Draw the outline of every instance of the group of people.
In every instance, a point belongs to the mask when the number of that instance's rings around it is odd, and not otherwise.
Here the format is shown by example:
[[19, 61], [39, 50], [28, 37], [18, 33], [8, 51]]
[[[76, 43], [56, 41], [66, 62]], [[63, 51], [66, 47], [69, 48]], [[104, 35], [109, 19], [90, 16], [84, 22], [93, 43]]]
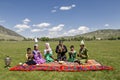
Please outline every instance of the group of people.
[[[27, 61], [23, 64], [26, 65], [31, 65], [42, 64], [46, 62], [49, 63], [49, 62], [60, 61], [61, 61], [76, 62], [80, 64], [82, 64], [87, 63], [88, 57], [87, 51], [88, 51], [86, 48], [84, 43], [82, 39], [80, 46], [79, 53], [76, 53], [78, 52], [74, 49], [74, 45], [72, 45], [71, 44], [70, 49], [69, 53], [67, 49], [67, 48], [63, 43], [63, 41], [59, 41], [59, 43], [56, 48], [55, 52], [57, 53], [57, 59], [56, 59], [52, 56], [53, 54], [52, 50], [49, 43], [45, 43], [44, 56], [44, 58], [43, 58], [41, 53], [38, 48], [38, 44], [36, 44], [34, 45], [34, 49], [32, 52], [31, 48], [27, 48], [27, 52], [26, 55]], [[66, 56], [66, 55], [67, 51], [69, 56], [68, 60]]]

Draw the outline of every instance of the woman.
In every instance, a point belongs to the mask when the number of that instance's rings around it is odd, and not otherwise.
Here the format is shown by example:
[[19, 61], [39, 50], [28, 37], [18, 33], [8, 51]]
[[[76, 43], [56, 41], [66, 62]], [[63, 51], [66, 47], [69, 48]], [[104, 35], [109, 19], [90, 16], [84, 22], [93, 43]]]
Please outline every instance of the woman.
[[38, 49], [38, 44], [35, 44], [34, 47], [33, 53], [34, 57], [34, 61], [38, 64], [42, 64], [46, 62], [45, 59], [42, 58], [42, 55]]
[[46, 62], [50, 63], [48, 62], [53, 62], [54, 60], [54, 58], [52, 56], [52, 51], [50, 47], [49, 43], [45, 43], [46, 50], [45, 48], [44, 53], [44, 54], [46, 61]]

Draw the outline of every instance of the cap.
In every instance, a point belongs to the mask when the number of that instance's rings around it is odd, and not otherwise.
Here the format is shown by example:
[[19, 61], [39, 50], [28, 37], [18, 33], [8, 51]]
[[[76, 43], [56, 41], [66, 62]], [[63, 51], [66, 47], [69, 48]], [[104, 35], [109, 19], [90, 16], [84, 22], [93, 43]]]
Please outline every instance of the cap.
[[83, 40], [82, 40], [80, 44], [80, 45], [84, 45], [85, 44]]
[[37, 47], [38, 45], [39, 44], [35, 44], [33, 45]]

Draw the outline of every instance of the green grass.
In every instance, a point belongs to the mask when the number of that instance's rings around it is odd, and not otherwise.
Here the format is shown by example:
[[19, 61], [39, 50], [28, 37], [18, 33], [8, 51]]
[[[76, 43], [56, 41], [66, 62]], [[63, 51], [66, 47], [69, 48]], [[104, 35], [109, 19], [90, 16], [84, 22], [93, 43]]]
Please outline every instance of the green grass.
[[[33, 49], [34, 42], [27, 41], [11, 42], [0, 42], [0, 80], [49, 80], [47, 79], [52, 80], [120, 80], [120, 59], [120, 41], [116, 41], [118, 40], [114, 41], [86, 41], [86, 47], [87, 47], [89, 51], [89, 57], [90, 59], [94, 59], [98, 61], [104, 65], [111, 66], [115, 69], [112, 71], [97, 71], [79, 72], [60, 72], [52, 71], [54, 72], [42, 71], [33, 71], [29, 72], [11, 71], [7, 70], [9, 69], [4, 68], [4, 59], [6, 55], [7, 55], [11, 56], [12, 60], [12, 62], [11, 66], [15, 66], [16, 65], [20, 62], [24, 62], [25, 60], [25, 58], [26, 48], [31, 47]], [[68, 49], [69, 51], [69, 47], [72, 43], [75, 47], [75, 49], [78, 53], [79, 47], [80, 42], [70, 41], [72, 42], [64, 42]], [[44, 46], [45, 48], [44, 43], [46, 42], [39, 42], [39, 49], [43, 54]], [[59, 43], [57, 42], [50, 42], [50, 44], [54, 52], [56, 46]], [[56, 53], [55, 52], [53, 53], [54, 55], [54, 57], [56, 57]]]

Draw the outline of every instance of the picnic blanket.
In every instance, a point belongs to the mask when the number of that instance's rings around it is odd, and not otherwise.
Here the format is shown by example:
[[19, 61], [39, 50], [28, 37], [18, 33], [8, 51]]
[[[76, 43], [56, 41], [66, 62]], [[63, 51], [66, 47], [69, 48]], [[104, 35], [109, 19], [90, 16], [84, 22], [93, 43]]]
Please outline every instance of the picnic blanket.
[[78, 63], [69, 62], [65, 62], [62, 64], [60, 64], [57, 62], [46, 63], [38, 65], [34, 65], [28, 66], [18, 65], [13, 67], [8, 70], [13, 71], [59, 71], [70, 72], [74, 72], [87, 71], [91, 71], [106, 70], [113, 70], [113, 68], [109, 66], [104, 66], [100, 64], [100, 63], [94, 60], [88, 60], [88, 62], [87, 63], [83, 65], [84, 64], [79, 65]]

